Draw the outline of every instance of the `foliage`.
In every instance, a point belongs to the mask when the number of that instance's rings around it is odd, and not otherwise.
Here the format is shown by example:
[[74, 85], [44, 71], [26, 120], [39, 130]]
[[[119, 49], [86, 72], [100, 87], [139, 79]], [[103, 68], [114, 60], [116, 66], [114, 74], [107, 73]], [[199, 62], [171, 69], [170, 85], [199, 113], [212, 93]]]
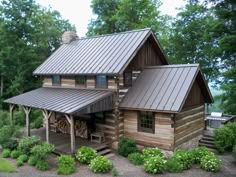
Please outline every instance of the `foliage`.
[[20, 155], [17, 159], [17, 160], [25, 162], [27, 162], [28, 158], [28, 156], [26, 155]]
[[77, 150], [76, 156], [75, 154], [76, 157], [81, 163], [90, 164], [91, 160], [93, 160], [97, 155], [96, 151], [93, 149], [89, 147], [83, 146], [81, 147]]
[[49, 163], [46, 161], [41, 160], [37, 161], [37, 162], [35, 166], [38, 170], [45, 171], [49, 169]]
[[146, 159], [145, 158], [144, 165], [144, 171], [146, 171], [146, 172], [154, 174], [163, 173], [165, 169], [165, 165], [166, 161], [162, 158], [164, 157], [158, 156], [153, 156], [155, 157], [150, 157]]
[[91, 161], [90, 166], [89, 164], [89, 168], [94, 172], [97, 173], [104, 173], [108, 172], [112, 169], [113, 165], [112, 162], [105, 157], [103, 156], [98, 156], [92, 160]]
[[212, 153], [210, 153], [207, 155], [203, 157], [202, 158], [200, 164], [201, 168], [207, 171], [209, 171], [214, 172], [219, 171], [220, 168], [222, 163], [220, 159], [213, 154], [215, 153], [210, 152]]
[[32, 148], [37, 145], [41, 144], [41, 142], [40, 138], [35, 136], [30, 136], [32, 137], [25, 137], [19, 141], [18, 150], [23, 154], [30, 155], [31, 151]]
[[7, 111], [0, 111], [0, 127], [2, 127], [6, 125], [9, 125], [10, 123], [10, 119], [9, 112]]
[[221, 153], [222, 153], [226, 150], [228, 150], [232, 151], [233, 146], [236, 144], [236, 123], [229, 123], [224, 126], [225, 127], [219, 128], [214, 130], [214, 143], [216, 147], [218, 152]]
[[193, 157], [193, 153], [191, 151], [183, 150], [177, 150], [172, 157], [174, 159], [179, 163], [182, 165], [184, 170], [189, 169], [192, 167], [194, 158]]
[[29, 165], [34, 166], [35, 166], [38, 160], [35, 156], [30, 156], [27, 162], [28, 162]]
[[131, 153], [137, 152], [138, 151], [136, 143], [136, 141], [127, 137], [124, 136], [120, 138], [118, 145], [118, 154], [122, 155], [122, 156], [126, 157]]
[[23, 160], [18, 158], [16, 162], [17, 167], [18, 166], [22, 166], [24, 164]]
[[0, 172], [16, 172], [17, 171], [13, 165], [8, 161], [4, 159], [0, 158]]
[[205, 156], [209, 154], [211, 152], [207, 149], [209, 148], [203, 147], [200, 147], [196, 148], [192, 151], [194, 160], [194, 163], [199, 164], [200, 164], [201, 159]]
[[169, 172], [174, 173], [178, 173], [183, 171], [184, 170], [183, 165], [183, 164], [178, 162], [176, 158], [171, 158], [167, 161], [166, 166], [166, 170]]
[[75, 159], [70, 155], [62, 155], [58, 157], [57, 158], [57, 166], [58, 164], [57, 174], [68, 175], [73, 173], [74, 171], [75, 173], [75, 167], [76, 169], [75, 164], [76, 166], [75, 161]]
[[128, 155], [128, 159], [132, 164], [137, 165], [142, 165], [144, 163], [144, 159], [142, 154], [137, 152], [136, 153], [132, 153]]
[[233, 151], [233, 155], [234, 157], [236, 162], [236, 145], [234, 145]]
[[10, 149], [4, 149], [2, 152], [2, 156], [3, 158], [7, 158], [10, 157], [11, 151]]
[[157, 148], [144, 148], [142, 152], [143, 152], [144, 160], [149, 159], [147, 158], [159, 156], [163, 158], [164, 156], [164, 155], [159, 148], [155, 147]]
[[113, 168], [112, 171], [112, 177], [115, 177], [119, 175], [118, 170], [115, 168]]
[[55, 148], [54, 149], [54, 145], [46, 143], [42, 143], [44, 144], [35, 145], [31, 150], [31, 154], [39, 160], [43, 161], [47, 159], [45, 158], [47, 158], [49, 154], [53, 152]]
[[16, 148], [18, 145], [18, 137], [19, 139], [22, 133], [19, 128], [18, 126], [10, 125], [6, 125], [8, 126], [3, 126], [0, 130], [0, 142], [1, 146], [5, 149], [6, 148], [11, 150], [16, 149]]
[[10, 154], [11, 158], [17, 159], [20, 155], [20, 152], [16, 150], [14, 150], [11, 152], [11, 156]]

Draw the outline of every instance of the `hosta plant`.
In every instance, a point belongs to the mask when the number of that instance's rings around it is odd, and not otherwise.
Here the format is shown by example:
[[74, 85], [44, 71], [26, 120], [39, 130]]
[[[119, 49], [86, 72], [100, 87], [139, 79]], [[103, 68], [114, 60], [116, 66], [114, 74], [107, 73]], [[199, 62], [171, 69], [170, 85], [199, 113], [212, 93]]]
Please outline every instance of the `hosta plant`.
[[98, 156], [92, 160], [89, 166], [89, 167], [93, 172], [98, 173], [104, 173], [109, 172], [112, 168], [113, 167], [112, 162], [105, 157], [103, 156]]
[[162, 159], [164, 158], [159, 156], [153, 156], [155, 157], [150, 157], [145, 159], [144, 164], [144, 171], [149, 173], [154, 174], [163, 173], [165, 169], [165, 166], [166, 160]]
[[81, 147], [77, 150], [76, 157], [81, 163], [90, 164], [91, 160], [93, 160], [97, 155], [97, 154], [95, 150], [89, 147], [81, 146], [83, 147]]
[[177, 150], [172, 157], [173, 158], [179, 163], [183, 165], [183, 168], [184, 170], [189, 169], [192, 167], [194, 159], [193, 157], [193, 153], [191, 151], [183, 150]]
[[57, 158], [57, 166], [58, 164], [57, 174], [68, 175], [73, 173], [74, 171], [75, 173], [75, 159], [70, 155], [62, 155], [58, 157]]
[[128, 159], [132, 164], [137, 165], [142, 165], [144, 161], [143, 155], [141, 153], [135, 152], [137, 153], [132, 153], [128, 155]]
[[201, 159], [210, 153], [210, 151], [205, 147], [199, 147], [197, 148], [196, 148], [192, 151], [193, 155], [194, 163], [199, 164], [200, 164]]
[[144, 159], [149, 159], [150, 157], [154, 157], [159, 156], [163, 158], [164, 156], [164, 155], [160, 149], [158, 148], [144, 148], [142, 152], [143, 152], [143, 155]]
[[220, 171], [219, 170], [221, 166], [222, 162], [216, 155], [213, 154], [215, 153], [210, 152], [212, 153], [210, 153], [207, 155], [203, 157], [202, 158], [200, 164], [201, 168], [207, 171], [214, 172]]

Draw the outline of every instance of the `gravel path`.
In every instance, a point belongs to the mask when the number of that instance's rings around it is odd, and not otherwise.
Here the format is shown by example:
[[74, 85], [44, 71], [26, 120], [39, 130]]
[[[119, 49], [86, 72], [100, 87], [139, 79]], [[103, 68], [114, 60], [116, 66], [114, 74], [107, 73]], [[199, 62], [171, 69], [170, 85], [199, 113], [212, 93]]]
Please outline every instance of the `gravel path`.
[[[177, 173], [173, 174], [169, 173], [165, 173], [160, 175], [150, 175], [144, 172], [142, 168], [142, 166], [135, 166], [130, 163], [129, 163], [127, 159], [116, 155], [110, 158], [112, 161], [115, 167], [118, 171], [120, 177], [150, 177], [154, 176], [167, 177], [219, 177], [236, 177], [236, 163], [233, 158], [232, 154], [228, 154], [219, 156], [223, 161], [223, 165], [219, 173], [214, 173], [206, 172], [200, 169], [199, 166], [195, 165], [191, 170], [187, 170], [181, 173]], [[55, 155], [53, 155], [49, 157], [49, 161], [51, 169], [51, 170], [44, 172], [38, 170], [26, 164], [24, 166], [17, 168], [19, 172], [15, 173], [0, 173], [0, 177], [58, 177], [58, 175], [56, 175], [56, 168]], [[87, 165], [82, 165], [78, 163], [77, 166], [77, 171], [73, 175], [67, 176], [70, 177], [106, 177], [112, 177], [111, 173], [105, 174], [96, 174], [92, 172], [89, 170]], [[7, 160], [11, 161], [15, 166], [16, 164], [15, 160], [11, 159]], [[64, 175], [60, 175], [60, 177], [62, 176]]]

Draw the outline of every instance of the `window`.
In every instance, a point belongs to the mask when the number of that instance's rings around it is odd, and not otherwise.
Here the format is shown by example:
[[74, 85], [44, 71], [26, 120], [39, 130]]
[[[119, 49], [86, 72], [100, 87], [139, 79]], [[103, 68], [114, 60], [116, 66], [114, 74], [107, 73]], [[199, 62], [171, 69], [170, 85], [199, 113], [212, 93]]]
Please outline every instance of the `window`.
[[76, 86], [83, 87], [85, 87], [86, 83], [86, 77], [84, 76], [76, 76], [75, 78], [75, 82]]
[[124, 85], [125, 87], [129, 87], [132, 86], [132, 71], [126, 71], [124, 74]]
[[58, 86], [61, 85], [61, 80], [60, 75], [53, 75], [52, 78], [52, 85], [56, 86], [54, 85]]
[[98, 112], [94, 114], [95, 122], [100, 123], [105, 123], [105, 116], [104, 112]]
[[96, 78], [96, 87], [99, 88], [107, 88], [107, 79], [106, 75], [97, 75]]
[[140, 111], [138, 114], [138, 131], [142, 132], [155, 133], [155, 120], [154, 113], [152, 112], [146, 112]]

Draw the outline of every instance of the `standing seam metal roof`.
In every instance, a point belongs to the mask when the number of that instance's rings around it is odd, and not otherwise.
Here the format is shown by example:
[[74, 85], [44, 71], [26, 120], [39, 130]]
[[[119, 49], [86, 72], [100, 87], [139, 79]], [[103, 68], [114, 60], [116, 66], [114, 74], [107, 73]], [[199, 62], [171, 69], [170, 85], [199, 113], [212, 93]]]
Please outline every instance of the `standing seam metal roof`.
[[187, 96], [196, 77], [199, 72], [199, 65], [195, 64], [187, 64], [185, 65], [175, 65], [157, 66], [153, 66], [145, 68], [128, 92], [121, 103], [120, 108], [134, 109], [141, 110], [152, 110], [160, 112], [178, 112], [181, 110]]
[[146, 39], [149, 35], [153, 34], [150, 28], [145, 29], [119, 33], [108, 35], [86, 38], [73, 41], [69, 44], [64, 44], [57, 50], [43, 63], [34, 71], [33, 75], [43, 75], [60, 74], [64, 75], [68, 74], [118, 74], [124, 66], [130, 59], [140, 46]]

